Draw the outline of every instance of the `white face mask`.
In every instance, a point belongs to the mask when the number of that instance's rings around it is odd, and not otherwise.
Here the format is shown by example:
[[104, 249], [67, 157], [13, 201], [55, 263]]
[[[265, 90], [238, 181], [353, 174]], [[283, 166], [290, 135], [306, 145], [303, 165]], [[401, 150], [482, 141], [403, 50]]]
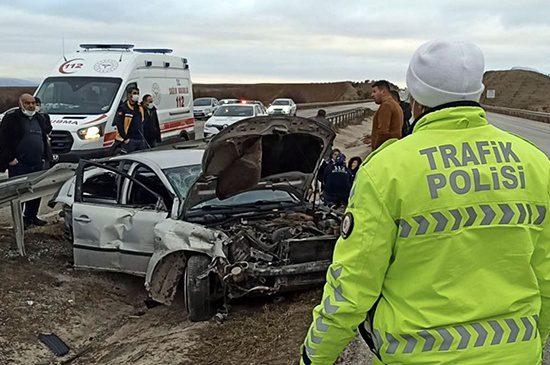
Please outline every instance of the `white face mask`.
[[147, 105], [147, 109], [151, 110], [152, 109], [154, 108], [154, 104], [152, 103], [151, 103]]
[[139, 100], [139, 95], [132, 95], [132, 101], [134, 102], [138, 102]]
[[33, 117], [35, 115], [36, 111], [37, 110], [31, 111], [24, 109], [22, 109], [23, 114], [27, 116], [28, 117]]
[[40, 107], [38, 106], [35, 107], [35, 112], [38, 113], [40, 112]]

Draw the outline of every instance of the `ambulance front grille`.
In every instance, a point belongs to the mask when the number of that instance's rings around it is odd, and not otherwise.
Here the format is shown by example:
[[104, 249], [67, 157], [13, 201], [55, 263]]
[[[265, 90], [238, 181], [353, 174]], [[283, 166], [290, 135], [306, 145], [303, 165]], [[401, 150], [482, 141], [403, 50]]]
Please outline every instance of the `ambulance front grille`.
[[55, 130], [51, 132], [50, 137], [51, 143], [52, 153], [57, 154], [61, 154], [70, 152], [74, 141], [72, 136], [71, 136], [70, 132], [66, 131], [57, 131]]

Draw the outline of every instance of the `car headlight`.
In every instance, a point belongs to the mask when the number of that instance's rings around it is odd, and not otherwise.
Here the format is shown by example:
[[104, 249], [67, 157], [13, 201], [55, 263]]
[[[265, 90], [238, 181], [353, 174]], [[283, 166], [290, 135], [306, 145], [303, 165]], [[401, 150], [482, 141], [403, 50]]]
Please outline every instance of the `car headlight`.
[[105, 125], [103, 124], [101, 125], [93, 126], [81, 129], [77, 131], [77, 134], [81, 140], [91, 140], [98, 139], [103, 136], [104, 132], [104, 129]]

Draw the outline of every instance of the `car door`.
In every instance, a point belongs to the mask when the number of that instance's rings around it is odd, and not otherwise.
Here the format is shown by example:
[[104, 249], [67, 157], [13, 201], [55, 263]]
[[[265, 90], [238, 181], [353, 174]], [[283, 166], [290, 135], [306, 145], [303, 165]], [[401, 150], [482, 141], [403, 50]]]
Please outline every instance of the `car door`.
[[[127, 179], [126, 183], [123, 187], [122, 205], [132, 212], [131, 227], [126, 233], [125, 238], [120, 244], [121, 252], [121, 266], [125, 268], [132, 268], [133, 271], [146, 272], [147, 266], [150, 256], [154, 250], [154, 226], [162, 220], [167, 218], [172, 208], [174, 197], [156, 173], [149, 167], [141, 163], [137, 163], [131, 168], [130, 175], [133, 179]], [[163, 204], [162, 208], [158, 206], [159, 197]]]
[[[148, 187], [130, 175], [136, 164], [129, 161], [120, 161], [98, 162], [82, 161], [79, 165], [76, 178], [75, 193], [75, 201], [73, 205], [74, 263], [76, 267], [80, 267], [129, 273], [139, 275], [145, 275], [148, 262], [153, 251], [152, 228], [161, 219], [168, 215], [166, 207], [160, 208], [163, 204], [161, 196], [151, 191], [149, 192], [157, 197], [156, 207], [133, 205], [127, 200], [129, 189], [137, 184], [148, 191]], [[98, 170], [91, 178], [83, 179], [84, 172], [90, 168]], [[144, 233], [148, 226], [149, 236]]]

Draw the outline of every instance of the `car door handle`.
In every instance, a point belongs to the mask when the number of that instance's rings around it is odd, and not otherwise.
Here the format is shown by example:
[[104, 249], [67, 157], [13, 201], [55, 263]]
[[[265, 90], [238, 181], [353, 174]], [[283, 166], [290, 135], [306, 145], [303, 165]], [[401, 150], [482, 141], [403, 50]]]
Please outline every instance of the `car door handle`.
[[78, 217], [75, 217], [74, 219], [75, 221], [87, 223], [92, 221], [91, 220], [87, 215], [82, 215]]

